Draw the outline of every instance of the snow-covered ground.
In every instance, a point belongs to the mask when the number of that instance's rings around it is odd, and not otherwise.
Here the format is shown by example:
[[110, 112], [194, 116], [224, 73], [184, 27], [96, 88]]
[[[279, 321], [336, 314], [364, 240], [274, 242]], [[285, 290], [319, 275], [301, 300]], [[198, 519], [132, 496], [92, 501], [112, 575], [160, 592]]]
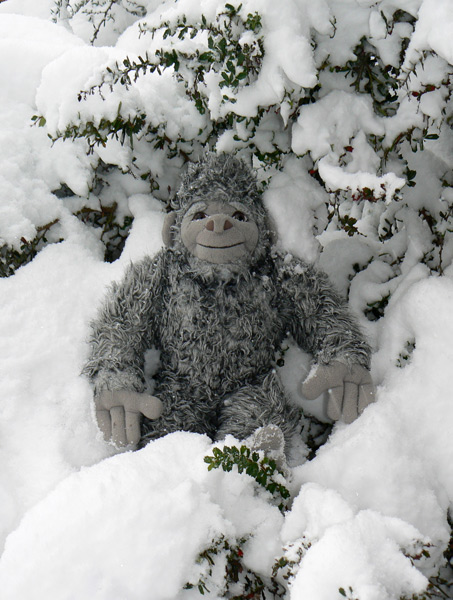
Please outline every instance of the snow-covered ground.
[[[83, 225], [72, 213], [74, 206], [51, 193], [64, 182], [81, 198], [90, 196], [90, 160], [81, 141], [50, 143], [46, 129], [30, 125], [33, 114], [45, 114], [50, 130], [63, 126], [74, 116], [77, 92], [128, 44], [126, 33], [119, 44], [107, 39], [101, 48], [86, 44], [82, 29], [76, 34], [50, 20], [51, 0], [6, 0], [0, 8], [0, 239], [16, 247], [23, 236], [31, 240], [39, 227], [58, 218], [60, 243], [49, 245], [12, 277], [0, 279], [0, 523], [0, 596], [2, 600], [180, 600], [199, 597], [198, 588], [184, 589], [186, 582], [196, 584], [205, 565], [197, 563], [197, 555], [223, 536], [233, 541], [245, 538], [243, 564], [263, 577], [270, 576], [275, 559], [304, 555], [298, 567], [294, 567], [288, 595], [293, 600], [331, 600], [341, 597], [340, 589], [359, 600], [394, 600], [421, 592], [438, 568], [450, 536], [447, 512], [453, 501], [453, 408], [451, 366], [453, 362], [453, 266], [446, 269], [442, 277], [431, 276], [427, 267], [407, 259], [383, 318], [371, 323], [361, 319], [375, 348], [372, 369], [378, 388], [377, 400], [353, 425], [336, 425], [330, 438], [313, 460], [292, 468], [288, 484], [295, 501], [284, 516], [248, 475], [207, 469], [203, 459], [213, 449], [209, 438], [189, 433], [172, 434], [137, 452], [119, 453], [102, 441], [93, 418], [90, 385], [79, 375], [86, 356], [89, 326], [109, 282], [120, 278], [130, 261], [161, 248], [162, 207], [140, 183], [129, 182], [123, 190], [114, 192], [135, 218], [122, 257], [111, 264], [103, 263], [103, 247], [95, 230]], [[302, 158], [289, 161], [284, 176], [275, 176], [265, 198], [271, 211], [276, 214], [283, 247], [312, 261], [317, 260], [319, 244], [311, 232], [315, 212], [321, 220], [325, 192], [297, 167]], [[449, 0], [425, 0], [414, 48], [433, 47], [447, 60], [453, 45], [453, 8]], [[351, 264], [370, 249], [361, 240], [327, 231], [318, 238], [325, 249], [319, 261], [341, 290], [348, 278]], [[354, 278], [350, 304], [359, 313], [381, 281], [382, 262]], [[294, 351], [289, 355], [284, 376], [289, 390], [303, 368], [304, 357]], [[301, 154], [317, 116], [306, 113], [293, 140]], [[218, 569], [207, 582], [206, 598], [221, 598], [223, 575]], [[320, 142], [318, 152], [332, 186], [339, 174]], [[199, 123], [181, 118], [186, 106], [175, 104], [174, 120], [185, 132]], [[332, 127], [338, 136], [358, 134], [336, 128], [334, 111], [344, 90], [323, 100], [332, 103]], [[162, 80], [160, 90], [138, 90], [148, 99], [171, 93], [172, 82]], [[321, 31], [322, 1], [316, 10], [307, 2], [299, 2]], [[363, 117], [363, 129], [379, 126], [368, 120], [369, 106], [354, 107]], [[446, 36], [431, 37], [429, 28], [441, 18]], [[416, 343], [410, 359], [398, 366], [407, 341]], [[413, 257], [420, 253], [416, 237], [408, 241]], [[387, 174], [387, 190], [398, 183], [396, 175]], [[360, 1], [356, 19], [371, 3]], [[408, 9], [415, 10], [422, 3], [405, 0]], [[278, 211], [279, 202], [285, 207], [286, 219]], [[435, 21], [430, 7], [439, 12]], [[310, 77], [308, 60], [304, 76]]]

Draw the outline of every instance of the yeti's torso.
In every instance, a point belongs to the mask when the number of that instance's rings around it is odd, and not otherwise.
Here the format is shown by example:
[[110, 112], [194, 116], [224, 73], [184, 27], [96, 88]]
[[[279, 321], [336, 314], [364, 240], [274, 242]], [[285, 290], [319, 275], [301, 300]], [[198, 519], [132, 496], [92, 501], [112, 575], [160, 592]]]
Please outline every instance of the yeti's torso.
[[157, 345], [161, 352], [161, 368], [157, 378], [158, 383], [168, 378], [177, 378], [191, 390], [204, 390], [221, 397], [233, 392], [244, 385], [256, 383], [273, 368], [276, 350], [285, 336], [285, 326], [278, 308], [280, 300], [273, 271], [270, 267], [266, 275], [249, 273], [218, 279], [194, 278], [182, 270], [169, 269], [168, 284], [162, 298], [163, 310], [158, 328]]

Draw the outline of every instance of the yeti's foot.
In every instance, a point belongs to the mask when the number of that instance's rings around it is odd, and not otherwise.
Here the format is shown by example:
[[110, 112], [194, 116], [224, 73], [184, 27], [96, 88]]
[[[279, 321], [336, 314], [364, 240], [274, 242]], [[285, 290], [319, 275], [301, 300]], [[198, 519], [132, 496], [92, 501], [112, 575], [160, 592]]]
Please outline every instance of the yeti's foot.
[[282, 430], [276, 425], [270, 424], [256, 430], [253, 434], [246, 439], [246, 441], [252, 450], [263, 451], [267, 456], [275, 461], [277, 468], [285, 474], [289, 473], [289, 469], [286, 461], [285, 450], [285, 440]]

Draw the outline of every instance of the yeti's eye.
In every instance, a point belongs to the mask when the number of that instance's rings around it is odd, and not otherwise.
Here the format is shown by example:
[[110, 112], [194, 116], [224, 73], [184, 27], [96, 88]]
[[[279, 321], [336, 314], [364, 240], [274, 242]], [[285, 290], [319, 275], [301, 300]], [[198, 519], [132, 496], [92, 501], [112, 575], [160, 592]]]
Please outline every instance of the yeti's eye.
[[239, 221], [244, 222], [248, 221], [248, 217], [241, 211], [235, 211], [232, 216], [235, 220]]
[[201, 220], [207, 217], [206, 213], [202, 212], [203, 211], [199, 211], [195, 213], [192, 218], [192, 221]]

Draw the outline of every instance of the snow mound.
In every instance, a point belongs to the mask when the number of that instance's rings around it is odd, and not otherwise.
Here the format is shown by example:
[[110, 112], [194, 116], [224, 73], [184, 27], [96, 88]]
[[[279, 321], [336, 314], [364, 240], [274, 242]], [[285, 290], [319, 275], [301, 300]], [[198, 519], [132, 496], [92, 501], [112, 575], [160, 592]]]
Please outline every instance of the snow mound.
[[66, 478], [49, 496], [28, 513], [15, 533], [9, 537], [0, 568], [2, 596], [5, 600], [22, 597], [33, 599], [54, 598], [62, 599], [89, 598], [96, 600], [142, 599], [151, 595], [156, 600], [179, 597], [181, 589], [189, 582], [197, 583], [199, 575], [196, 561], [198, 554], [222, 535], [240, 538], [252, 529], [256, 534], [249, 552], [252, 560], [272, 558], [278, 544], [275, 540], [283, 518], [278, 508], [272, 506], [261, 496], [255, 494], [251, 478], [240, 476], [236, 473], [209, 472], [203, 458], [212, 448], [208, 437], [178, 432], [152, 443], [140, 452], [119, 455]]

